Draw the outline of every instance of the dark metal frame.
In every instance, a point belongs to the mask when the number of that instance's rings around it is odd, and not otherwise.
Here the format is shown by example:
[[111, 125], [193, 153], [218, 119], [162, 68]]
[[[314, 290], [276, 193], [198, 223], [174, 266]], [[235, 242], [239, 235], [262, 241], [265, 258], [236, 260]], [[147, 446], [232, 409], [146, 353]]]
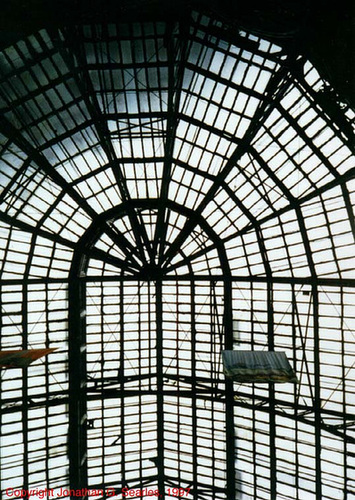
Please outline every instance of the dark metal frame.
[[[176, 484], [166, 471], [164, 399], [175, 397], [178, 422], [183, 422], [183, 397], [191, 400], [190, 429], [198, 428], [200, 400], [218, 417], [218, 405], [225, 402], [226, 487], [220, 486], [216, 467], [211, 468], [212, 485], [201, 479], [197, 453], [199, 436], [191, 430], [192, 494], [197, 498], [235, 498], [237, 490], [277, 498], [286, 483], [278, 474], [287, 447], [280, 444], [280, 427], [295, 436], [293, 456], [289, 460], [296, 498], [304, 498], [304, 463], [313, 460], [315, 498], [328, 498], [334, 485], [322, 460], [331, 452], [326, 436], [334, 437], [336, 456], [343, 461], [337, 485], [347, 499], [352, 494], [351, 465], [355, 411], [349, 400], [352, 382], [347, 354], [350, 330], [347, 324], [348, 297], [355, 286], [355, 279], [348, 271], [350, 259], [338, 238], [355, 238], [355, 226], [352, 203], [355, 168], [346, 168], [327, 154], [313, 128], [320, 119], [319, 136], [325, 131], [346, 160], [354, 155], [352, 112], [328, 86], [311, 85], [304, 58], [287, 51], [265, 48], [258, 36], [242, 33], [207, 15], [186, 11], [177, 19], [131, 24], [120, 32], [117, 24], [100, 29], [91, 24], [44, 30], [3, 52], [4, 75], [0, 79], [3, 114], [0, 120], [1, 157], [5, 179], [0, 199], [5, 208], [0, 213], [0, 222], [4, 230], [4, 258], [1, 264], [2, 346], [65, 343], [62, 326], [53, 332], [53, 322], [69, 323], [69, 369], [63, 359], [46, 360], [40, 375], [44, 381], [35, 395], [36, 372], [29, 369], [12, 381], [19, 392], [13, 395], [4, 376], [1, 413], [4, 439], [12, 435], [5, 419], [20, 415], [23, 450], [24, 488], [32, 487], [33, 423], [37, 411], [44, 411], [42, 473], [48, 483], [54, 483], [51, 461], [52, 412], [68, 403], [69, 431], [68, 459], [70, 488], [85, 488], [89, 483], [88, 446], [92, 423], [85, 419], [92, 403], [100, 404], [102, 427], [106, 402], [118, 400], [122, 409], [129, 398], [136, 401], [139, 415], [143, 412], [145, 395], [156, 397], [157, 432], [156, 471], [134, 481], [146, 486], [158, 478], [159, 489]], [[165, 334], [164, 286], [188, 287], [191, 345], [191, 378], [180, 367], [175, 374], [166, 374], [161, 360], [149, 375], [139, 366], [138, 373], [126, 378], [122, 370], [117, 376], [118, 388], [101, 368], [102, 385], [88, 376], [86, 289], [99, 288], [100, 330], [105, 329], [104, 288], [112, 283], [119, 291], [119, 344], [126, 344], [124, 289], [144, 282], [156, 293], [155, 304], [157, 359], [163, 359]], [[286, 349], [303, 382], [292, 390], [276, 387], [235, 387], [215, 368], [197, 377], [200, 289], [204, 287], [214, 339], [207, 352], [215, 360], [219, 348], [233, 349], [232, 324], [236, 314], [242, 317], [241, 347], [272, 350]], [[214, 106], [219, 117], [248, 118], [249, 125], [242, 137], [215, 118], [210, 120], [206, 110]], [[297, 137], [323, 175], [316, 180], [297, 157], [302, 147], [293, 152], [286, 148]], [[328, 255], [320, 258], [322, 249], [312, 231], [313, 217], [307, 211], [323, 214], [322, 235], [329, 242]], [[324, 372], [334, 354], [341, 368], [329, 392]], [[308, 186], [298, 193], [284, 174], [288, 164]], [[272, 232], [286, 251], [282, 266], [271, 254]], [[68, 291], [69, 306], [67, 314], [64, 298], [52, 307], [50, 290], [60, 291], [62, 284]], [[176, 309], [176, 326], [185, 325], [179, 307], [185, 306], [183, 294], [169, 305]], [[147, 199], [138, 189], [143, 178], [159, 193]], [[234, 69], [228, 78], [212, 60], [216, 56]], [[302, 246], [302, 276], [293, 260], [296, 245]], [[63, 390], [51, 381], [57, 374], [70, 376]], [[201, 165], [195, 165], [191, 152], [180, 155], [178, 145], [200, 154]], [[237, 97], [225, 100], [228, 90], [244, 97], [244, 108], [236, 107]], [[304, 105], [310, 116], [302, 126], [296, 107]], [[326, 306], [331, 307], [339, 328], [327, 324]], [[117, 141], [127, 142], [132, 153], [117, 154]], [[122, 448], [129, 420], [123, 412], [121, 419]], [[149, 155], [134, 155], [137, 144], [143, 152], [144, 141], [150, 142]], [[190, 208], [180, 201], [194, 199], [196, 190], [192, 178], [202, 186]], [[248, 199], [254, 195], [266, 211], [259, 213]], [[263, 92], [256, 87], [264, 70], [268, 84]], [[298, 236], [297, 243], [291, 242], [285, 216]], [[269, 454], [257, 449], [267, 432]], [[334, 272], [330, 277], [319, 266], [334, 263]], [[130, 91], [138, 101], [135, 112], [128, 105]], [[305, 429], [309, 429], [307, 452], [300, 438]], [[255, 69], [254, 84], [246, 83], [248, 69]], [[143, 99], [144, 92], [155, 96], [159, 106]], [[176, 470], [181, 478], [185, 459], [177, 460]], [[121, 486], [128, 484], [129, 471], [123, 469]], [[252, 471], [253, 479], [243, 484], [243, 472]], [[209, 162], [210, 155], [220, 159], [215, 171]], [[282, 290], [290, 295], [288, 308], [283, 305]], [[246, 258], [244, 268], [235, 263], [240, 253]], [[124, 78], [128, 71], [135, 85], [130, 89]], [[141, 450], [137, 459], [141, 471], [145, 455]], [[189, 446], [189, 441], [179, 437], [178, 446]], [[113, 107], [106, 106], [109, 95], [115, 96]], [[257, 101], [251, 117], [246, 106]], [[184, 174], [180, 180], [173, 174], [178, 167]], [[120, 366], [125, 364], [125, 352], [120, 350]], [[36, 300], [44, 319], [36, 317]], [[336, 223], [344, 222], [343, 232], [337, 232]], [[137, 329], [145, 322], [143, 308]], [[210, 453], [218, 463], [218, 452], [212, 448]], [[109, 197], [113, 189], [120, 206]], [[224, 296], [223, 314], [217, 300]], [[341, 403], [331, 395], [341, 391]], [[219, 425], [210, 417], [211, 430]], [[121, 220], [124, 231], [114, 224]], [[281, 151], [287, 159], [277, 160]], [[239, 428], [250, 434], [245, 439]], [[104, 455], [102, 443], [96, 448]], [[14, 330], [9, 332], [9, 316]], [[104, 351], [103, 336], [99, 348]]]

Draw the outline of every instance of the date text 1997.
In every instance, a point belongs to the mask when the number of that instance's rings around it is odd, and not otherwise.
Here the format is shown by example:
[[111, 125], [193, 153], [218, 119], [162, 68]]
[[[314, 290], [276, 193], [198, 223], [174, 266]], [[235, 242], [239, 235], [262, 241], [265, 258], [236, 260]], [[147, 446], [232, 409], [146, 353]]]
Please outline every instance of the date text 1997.
[[[146, 498], [148, 496], [162, 497], [163, 496], [158, 489], [154, 489], [144, 488], [143, 490], [139, 489], [129, 489], [127, 486], [122, 489], [122, 497], [142, 497]], [[189, 496], [190, 488], [184, 488], [172, 487], [174, 488], [167, 487], [165, 493], [170, 496], [174, 497], [178, 497], [180, 498]]]
[[172, 496], [183, 497], [185, 496], [186, 498], [189, 494], [190, 490], [190, 488], [185, 488], [187, 489], [181, 488], [171, 488], [167, 487], [166, 490], [167, 494]]

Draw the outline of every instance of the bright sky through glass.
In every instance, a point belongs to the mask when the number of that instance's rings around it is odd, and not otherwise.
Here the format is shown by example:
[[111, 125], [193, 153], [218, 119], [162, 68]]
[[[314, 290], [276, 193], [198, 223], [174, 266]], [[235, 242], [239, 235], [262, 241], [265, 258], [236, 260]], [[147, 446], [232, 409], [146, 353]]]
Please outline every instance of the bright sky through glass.
[[[223, 375], [220, 352], [224, 347], [224, 291], [222, 277], [230, 269], [233, 315], [238, 322], [240, 349], [269, 350], [272, 327], [274, 349], [285, 351], [300, 380], [300, 385], [277, 385], [271, 403], [268, 386], [235, 386], [236, 482], [245, 499], [269, 498], [273, 480], [278, 483], [278, 499], [316, 499], [316, 479], [322, 477], [324, 499], [343, 498], [339, 492], [355, 490], [351, 469], [354, 455], [354, 289], [354, 147], [348, 135], [355, 113], [338, 102], [346, 125], [322, 108], [320, 97], [324, 84], [315, 69], [301, 57], [287, 56], [280, 47], [243, 32], [236, 33], [236, 44], [224, 41], [224, 28], [219, 23], [194, 13], [185, 29], [176, 24], [167, 42], [165, 23], [92, 25], [36, 33], [0, 53], [0, 221], [1, 349], [55, 347], [59, 350], [27, 369], [2, 371], [1, 458], [1, 489], [29, 487], [68, 488], [68, 281], [74, 253], [83, 246], [89, 226], [96, 229], [87, 253], [86, 292], [88, 487], [114, 486], [124, 479], [131, 488], [157, 483], [159, 439], [157, 429], [158, 398], [157, 295], [154, 272], [162, 272], [162, 297], [165, 473], [171, 487], [195, 487], [194, 499], [226, 499], [226, 430]], [[269, 476], [277, 460], [276, 479]], [[319, 445], [322, 450], [322, 465], [318, 464]]]

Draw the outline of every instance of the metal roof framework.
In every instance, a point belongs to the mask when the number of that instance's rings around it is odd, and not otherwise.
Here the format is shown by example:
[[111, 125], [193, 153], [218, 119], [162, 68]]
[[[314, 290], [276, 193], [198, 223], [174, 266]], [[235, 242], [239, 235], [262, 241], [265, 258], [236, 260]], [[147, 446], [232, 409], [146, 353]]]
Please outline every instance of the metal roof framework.
[[[101, 23], [44, 29], [3, 50], [0, 55], [0, 127], [1, 349], [55, 347], [59, 349], [41, 362], [26, 369], [1, 373], [1, 488], [104, 488], [158, 488], [165, 499], [174, 497], [173, 488], [184, 488], [193, 499], [269, 499], [350, 498], [354, 493], [354, 294], [354, 113], [304, 58], [243, 30], [232, 34], [223, 23], [196, 11], [179, 21]], [[297, 385], [233, 385], [223, 376], [221, 350], [233, 348], [233, 321], [238, 320], [238, 348], [285, 351], [301, 382]]]

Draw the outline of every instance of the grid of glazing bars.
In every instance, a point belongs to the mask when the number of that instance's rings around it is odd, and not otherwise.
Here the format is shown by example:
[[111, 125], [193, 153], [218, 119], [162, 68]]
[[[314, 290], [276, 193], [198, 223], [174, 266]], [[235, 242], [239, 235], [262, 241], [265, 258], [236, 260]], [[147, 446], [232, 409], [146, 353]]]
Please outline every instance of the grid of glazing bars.
[[[69, 487], [68, 398], [68, 284], [74, 250], [80, 248], [87, 229], [95, 221], [100, 235], [86, 252], [90, 260], [86, 287], [87, 391], [88, 485], [114, 485], [125, 480], [130, 487], [157, 482], [159, 466], [168, 486], [192, 486], [195, 498], [225, 498], [225, 409], [219, 396], [223, 379], [219, 355], [222, 343], [222, 282], [233, 282], [233, 313], [238, 323], [236, 348], [285, 350], [300, 379], [300, 386], [235, 387], [236, 485], [245, 498], [350, 498], [354, 493], [354, 299], [354, 176], [353, 113], [322, 80], [311, 64], [258, 37], [241, 31], [232, 34], [221, 22], [193, 12], [184, 22], [168, 26], [163, 22], [79, 26], [74, 28], [41, 30], [1, 52], [0, 103], [0, 160], [1, 348], [59, 347], [57, 352], [25, 370], [1, 371], [1, 488]], [[145, 281], [138, 277], [151, 257], [165, 275], [158, 301], [155, 280]], [[158, 388], [157, 332], [159, 331], [163, 364]], [[221, 264], [216, 241], [225, 248], [228, 266]], [[119, 217], [105, 216], [121, 204], [125, 207]], [[154, 425], [160, 413], [165, 416], [158, 427]]]
[[50, 284], [41, 283], [22, 285], [1, 285], [1, 349], [26, 349], [47, 347], [55, 347], [59, 350], [31, 365], [26, 369], [17, 368], [1, 369], [1, 488], [4, 494], [11, 487], [10, 495], [17, 490], [32, 488], [37, 485], [54, 485], [59, 488], [67, 486], [68, 446], [67, 440], [68, 426], [67, 324], [68, 318], [67, 289], [65, 284]]
[[[273, 393], [260, 385], [235, 387], [235, 416], [237, 447], [237, 468], [240, 473], [240, 488], [248, 498], [268, 498], [272, 490], [285, 499], [313, 497], [317, 498], [321, 489], [323, 498], [332, 498], [340, 492], [351, 492], [353, 485], [353, 456], [354, 444], [352, 431], [354, 408], [353, 340], [349, 343], [345, 340], [353, 336], [352, 325], [354, 320], [353, 311], [348, 317], [345, 312], [354, 299], [352, 289], [325, 286], [313, 287], [306, 285], [275, 284], [271, 287], [273, 297], [271, 317], [267, 307], [270, 285], [257, 283], [251, 284], [239, 284], [234, 287], [234, 300], [238, 303], [236, 315], [238, 319], [239, 348], [246, 348], [251, 345], [254, 350], [264, 350], [269, 348], [268, 330], [270, 320], [273, 325], [274, 334], [272, 340], [275, 350], [284, 350], [296, 370], [300, 383], [291, 388], [289, 384], [276, 385]], [[340, 470], [346, 471], [340, 480]]]
[[[88, 429], [88, 474], [90, 487], [128, 485], [131, 490], [150, 486], [156, 488], [161, 481], [168, 488], [189, 488], [192, 498], [225, 498], [226, 471], [224, 381], [221, 371], [221, 345], [223, 341], [223, 286], [203, 283], [185, 284], [178, 283], [163, 285], [162, 296], [163, 337], [159, 353], [156, 312], [156, 283], [130, 281], [124, 284], [111, 281], [104, 283], [88, 283], [86, 314], [87, 329]], [[161, 451], [164, 458], [164, 471], [158, 471], [158, 456]], [[159, 363], [162, 371], [163, 383], [159, 381]], [[158, 435], [162, 424], [163, 433]], [[163, 420], [159, 425], [159, 414]]]

